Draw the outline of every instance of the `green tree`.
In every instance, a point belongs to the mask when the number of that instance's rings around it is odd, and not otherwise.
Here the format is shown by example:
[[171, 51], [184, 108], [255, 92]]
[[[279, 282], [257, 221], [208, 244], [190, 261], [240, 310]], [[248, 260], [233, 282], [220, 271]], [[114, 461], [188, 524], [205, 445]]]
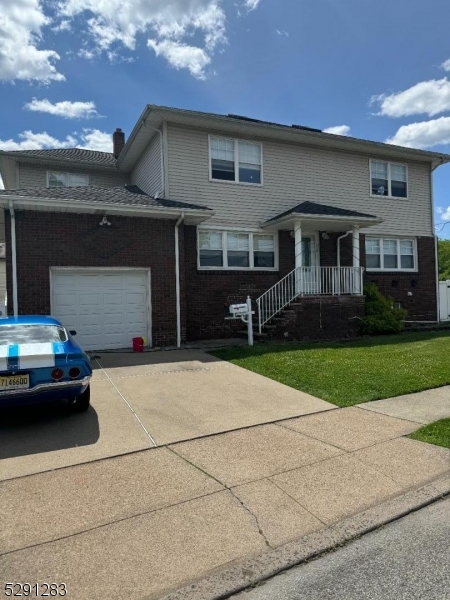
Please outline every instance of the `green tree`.
[[445, 239], [438, 239], [438, 253], [439, 275], [439, 280], [443, 281], [450, 279], [450, 240]]

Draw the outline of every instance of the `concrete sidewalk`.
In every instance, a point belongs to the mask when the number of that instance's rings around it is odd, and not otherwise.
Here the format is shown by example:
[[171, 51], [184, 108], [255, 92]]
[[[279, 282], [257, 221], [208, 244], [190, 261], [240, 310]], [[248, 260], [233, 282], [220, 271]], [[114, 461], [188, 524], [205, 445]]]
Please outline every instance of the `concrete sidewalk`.
[[2, 525], [0, 532], [0, 570], [6, 581], [57, 581], [67, 583], [68, 597], [75, 600], [154, 598], [250, 557], [256, 556], [308, 535], [319, 535], [348, 518], [436, 480], [450, 470], [450, 451], [403, 437], [419, 427], [419, 423], [384, 415], [364, 408], [353, 407], [320, 413], [220, 434], [118, 457], [0, 482]]

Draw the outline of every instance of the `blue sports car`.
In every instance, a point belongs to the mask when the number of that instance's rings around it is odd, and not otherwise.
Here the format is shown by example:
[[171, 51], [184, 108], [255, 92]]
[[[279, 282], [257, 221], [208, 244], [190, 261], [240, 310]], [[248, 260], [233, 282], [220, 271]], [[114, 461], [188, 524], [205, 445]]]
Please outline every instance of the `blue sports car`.
[[13, 406], [51, 401], [68, 400], [74, 411], [81, 412], [88, 409], [90, 402], [90, 382], [92, 371], [89, 358], [72, 337], [76, 332], [68, 332], [60, 322], [52, 317], [40, 316], [20, 316], [0, 318], [0, 406]]

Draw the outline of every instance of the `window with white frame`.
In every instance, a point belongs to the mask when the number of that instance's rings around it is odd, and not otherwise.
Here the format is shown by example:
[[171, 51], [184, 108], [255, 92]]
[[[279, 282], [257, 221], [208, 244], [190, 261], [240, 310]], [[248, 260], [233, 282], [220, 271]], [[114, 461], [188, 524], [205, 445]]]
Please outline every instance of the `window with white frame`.
[[407, 169], [406, 165], [380, 161], [370, 160], [371, 182], [371, 195], [394, 197], [399, 198], [407, 198], [408, 191], [407, 174]]
[[226, 231], [206, 230], [200, 230], [198, 236], [199, 268], [212, 269], [276, 269], [275, 235]]
[[416, 257], [416, 243], [415, 239], [390, 238], [378, 238], [366, 237], [365, 247], [366, 255], [366, 270], [382, 270], [393, 271], [398, 270], [409, 271], [413, 271], [417, 270]]
[[247, 141], [210, 136], [210, 141], [211, 179], [216, 180], [228, 181], [253, 184], [261, 184], [262, 147], [260, 143], [249, 142]]
[[55, 187], [66, 187], [89, 186], [89, 177], [87, 174], [71, 173], [52, 172], [48, 171], [48, 187], [52, 188]]

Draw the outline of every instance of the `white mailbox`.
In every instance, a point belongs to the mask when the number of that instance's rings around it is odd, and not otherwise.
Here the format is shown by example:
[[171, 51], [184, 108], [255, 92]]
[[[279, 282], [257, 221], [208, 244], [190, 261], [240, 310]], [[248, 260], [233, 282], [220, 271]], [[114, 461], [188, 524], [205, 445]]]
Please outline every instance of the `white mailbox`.
[[236, 316], [247, 315], [249, 311], [249, 308], [246, 303], [244, 304], [234, 304], [230, 305], [229, 309], [230, 313], [232, 316]]
[[251, 347], [253, 344], [253, 326], [252, 317], [254, 313], [252, 310], [251, 298], [248, 295], [246, 303], [235, 304], [229, 305], [229, 316], [224, 317], [227, 319], [240, 319], [247, 325], [248, 337], [248, 342]]

